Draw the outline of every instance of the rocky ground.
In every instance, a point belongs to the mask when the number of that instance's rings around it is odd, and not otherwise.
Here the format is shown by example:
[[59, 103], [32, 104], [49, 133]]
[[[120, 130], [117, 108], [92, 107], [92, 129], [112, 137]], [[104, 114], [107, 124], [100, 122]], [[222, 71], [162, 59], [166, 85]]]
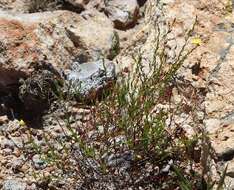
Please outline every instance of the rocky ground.
[[[180, 69], [177, 77], [178, 85], [172, 89], [171, 106], [183, 105], [181, 111], [175, 115], [171, 126], [180, 126], [186, 131], [188, 136], [198, 132], [198, 128], [207, 132], [215, 155], [212, 160], [214, 173], [213, 178], [228, 164], [226, 183], [226, 189], [230, 190], [234, 188], [234, 117], [234, 61], [232, 57], [233, 46], [234, 16], [228, 0], [192, 0], [188, 1], [180, 0], [162, 0], [158, 2], [153, 0], [113, 0], [109, 1], [97, 0], [53, 0], [45, 1], [31, 0], [0, 0], [0, 116], [0, 188], [5, 190], [54, 189], [86, 189], [78, 185], [80, 178], [72, 173], [80, 156], [70, 160], [69, 168], [64, 167], [67, 172], [57, 169], [40, 158], [32, 149], [41, 146], [46, 149], [50, 143], [50, 139], [62, 139], [69, 148], [69, 140], [65, 137], [61, 126], [65, 125], [65, 107], [75, 122], [71, 123], [73, 128], [78, 123], [85, 128], [91, 140], [98, 132], [92, 128], [87, 128], [90, 123], [91, 106], [81, 106], [75, 101], [71, 101], [71, 105], [67, 105], [62, 101], [54, 100], [54, 94], [47, 89], [57, 88], [53, 81], [58, 81], [56, 85], [63, 86], [59, 82], [71, 84], [71, 89], [61, 89], [67, 93], [75, 94], [77, 99], [84, 98], [88, 103], [99, 96], [103, 90], [116, 80], [117, 75], [123, 71], [131, 71], [134, 67], [134, 61], [132, 57], [141, 49], [145, 62], [153, 53], [156, 21], [164, 31], [166, 24], [174, 22], [167, 53], [173, 59], [183, 45], [186, 31], [192, 27], [194, 22], [197, 20], [192, 36], [200, 40], [198, 46], [188, 58]], [[119, 161], [126, 164], [131, 158], [131, 154], [127, 153]], [[114, 189], [106, 178], [106, 189]], [[51, 174], [55, 174], [58, 180], [48, 180]], [[56, 145], [58, 150], [64, 150], [58, 140]], [[111, 156], [107, 159], [109, 165], [113, 165]], [[76, 88], [81, 88], [80, 94], [76, 94]], [[81, 85], [76, 81], [84, 81]], [[80, 167], [86, 167], [85, 163]]]

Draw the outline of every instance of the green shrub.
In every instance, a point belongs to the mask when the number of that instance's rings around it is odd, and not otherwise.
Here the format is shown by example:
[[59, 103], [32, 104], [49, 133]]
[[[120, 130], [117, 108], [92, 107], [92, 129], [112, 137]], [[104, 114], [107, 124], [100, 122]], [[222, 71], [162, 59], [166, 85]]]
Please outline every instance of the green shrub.
[[[154, 52], [152, 60], [145, 64], [141, 52], [133, 57], [135, 68], [131, 73], [120, 75], [118, 80], [103, 96], [102, 100], [94, 102], [90, 109], [91, 111], [91, 120], [85, 124], [78, 122], [76, 126], [69, 111], [69, 104], [72, 98], [67, 95], [65, 97], [62, 92], [58, 98], [61, 106], [64, 112], [64, 123], [61, 123], [61, 119], [55, 117], [55, 119], [64, 131], [65, 140], [57, 139], [52, 136], [50, 132], [44, 132], [43, 137], [47, 145], [46, 149], [39, 147], [33, 142], [33, 138], [30, 138], [29, 145], [34, 152], [41, 155], [45, 162], [56, 167], [58, 170], [62, 170], [64, 174], [72, 176], [75, 180], [74, 188], [78, 186], [81, 189], [107, 189], [108, 184], [113, 186], [117, 189], [126, 189], [130, 187], [137, 189], [141, 187], [145, 189], [175, 189], [179, 187], [182, 189], [196, 189], [213, 186], [205, 178], [207, 171], [201, 174], [191, 167], [187, 169], [189, 165], [191, 165], [196, 162], [191, 155], [200, 142], [206, 143], [205, 133], [197, 134], [193, 139], [189, 139], [185, 136], [181, 134], [176, 134], [171, 131], [167, 127], [166, 121], [171, 113], [159, 107], [158, 105], [167, 104], [169, 93], [173, 86], [172, 82], [178, 70], [191, 53], [194, 51], [197, 45], [190, 48], [188, 46], [195, 24], [187, 33], [185, 37], [185, 43], [172, 63], [169, 63], [166, 51], [167, 36], [173, 31], [170, 26], [165, 33], [162, 34], [158, 25]], [[118, 166], [119, 158], [124, 155], [129, 157], [130, 167], [125, 168]], [[50, 175], [49, 181], [56, 179], [63, 177], [56, 173]], [[95, 130], [95, 137], [89, 138], [89, 129]], [[115, 162], [109, 165], [108, 160], [112, 156]], [[62, 147], [58, 150], [55, 145]], [[220, 188], [224, 183], [220, 183]], [[145, 168], [150, 167], [149, 171]]]

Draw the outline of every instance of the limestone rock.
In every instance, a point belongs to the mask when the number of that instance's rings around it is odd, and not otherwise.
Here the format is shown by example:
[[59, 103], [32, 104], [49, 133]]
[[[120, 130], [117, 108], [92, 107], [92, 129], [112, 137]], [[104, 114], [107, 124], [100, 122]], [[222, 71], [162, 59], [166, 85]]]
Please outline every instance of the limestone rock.
[[227, 171], [227, 176], [234, 178], [234, 160], [229, 161], [227, 162], [228, 166]]
[[212, 135], [210, 136], [213, 147], [218, 156], [220, 160], [230, 160], [233, 156], [234, 158], [234, 145], [233, 147], [234, 141], [234, 125], [232, 124], [228, 125], [226, 125], [220, 126], [218, 131]]
[[234, 182], [233, 178], [227, 176], [225, 179], [226, 190], [229, 190], [234, 189]]
[[[234, 73], [234, 65], [233, 58], [234, 50], [233, 46], [234, 42], [232, 37], [234, 32], [233, 25], [233, 16], [222, 18], [224, 13], [221, 11], [225, 8], [222, 2], [216, 0], [212, 2], [203, 0], [190, 2], [186, 1], [168, 0], [164, 0], [164, 16], [160, 15], [160, 10], [154, 17], [158, 16], [158, 23], [161, 24], [161, 19], [168, 22], [176, 18], [175, 24], [172, 30], [172, 38], [176, 39], [176, 42], [171, 40], [170, 48], [177, 54], [183, 43], [183, 39], [186, 31], [192, 26], [197, 15], [198, 22], [195, 28], [194, 36], [200, 36], [202, 43], [185, 62], [180, 70], [179, 69], [178, 75], [186, 80], [190, 81], [193, 86], [198, 88], [204, 88], [207, 92], [203, 93], [201, 108], [203, 105], [205, 112], [205, 118], [203, 121], [207, 130], [211, 135], [211, 139], [213, 147], [220, 158], [225, 160], [233, 151], [233, 141], [234, 137], [232, 133], [234, 120], [234, 93], [234, 83], [233, 79]], [[153, 18], [151, 12], [148, 17], [146, 16], [148, 21]], [[209, 10], [216, 10], [216, 14], [211, 13]], [[145, 44], [146, 47], [148, 43], [153, 43], [149, 40]], [[150, 45], [146, 50], [150, 51]], [[200, 65], [196, 68], [194, 65]]]
[[138, 18], [139, 11], [139, 7], [137, 1], [135, 0], [127, 0], [129, 1], [123, 0], [112, 0], [107, 3], [106, 12], [109, 17], [113, 22], [115, 26], [115, 28], [119, 29], [124, 30], [130, 27], [134, 26]]
[[78, 43], [83, 44], [90, 55], [96, 60], [104, 55], [108, 57], [112, 58], [112, 53], [113, 47], [114, 49], [116, 45], [115, 40], [117, 33], [115, 32], [114, 31], [112, 23], [104, 14], [99, 12], [95, 10], [86, 10], [88, 11], [84, 11], [81, 15], [83, 19], [77, 24], [67, 28], [67, 30], [73, 40], [74, 41]]
[[[3, 87], [9, 86], [18, 82], [19, 78], [24, 78], [30, 75], [35, 69], [37, 63], [43, 61], [48, 63], [52, 63], [51, 67], [58, 71], [62, 71], [69, 68], [74, 59], [78, 57], [84, 57], [85, 61], [89, 61], [96, 60], [100, 55], [108, 56], [112, 51], [113, 46], [112, 42], [115, 35], [111, 21], [109, 21], [104, 14], [96, 12], [94, 13], [86, 13], [82, 16], [68, 11], [59, 11], [42, 13], [26, 14], [13, 14], [4, 11], [0, 11], [0, 50], [0, 88]], [[105, 28], [102, 27], [104, 23]]]
[[58, 20], [56, 26], [56, 21], [52, 21], [55, 15], [55, 20], [61, 18], [65, 18], [71, 16], [75, 17], [75, 15], [71, 15], [67, 12], [60, 11], [54, 14], [50, 13], [40, 14], [42, 13], [28, 15], [26, 14], [11, 14], [7, 12], [0, 12], [0, 24], [1, 22], [0, 33], [1, 33], [0, 40], [4, 47], [0, 54], [0, 66], [1, 86], [8, 86], [16, 83], [20, 78], [24, 78], [28, 75], [34, 71], [34, 67], [38, 61], [46, 60], [53, 63], [53, 67], [57, 69], [61, 68], [62, 70], [66, 65], [68, 66], [73, 56], [76, 55], [75, 47], [73, 43], [67, 35], [65, 29], [58, 25]]

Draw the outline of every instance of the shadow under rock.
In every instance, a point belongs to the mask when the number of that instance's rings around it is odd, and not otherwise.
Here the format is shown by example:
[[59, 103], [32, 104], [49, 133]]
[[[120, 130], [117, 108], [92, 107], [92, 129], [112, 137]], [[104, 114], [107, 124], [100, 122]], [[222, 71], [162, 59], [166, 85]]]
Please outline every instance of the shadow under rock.
[[22, 120], [26, 123], [28, 127], [33, 128], [39, 129], [43, 128], [43, 114], [41, 113], [37, 113], [33, 110], [25, 110], [24, 106], [20, 99], [19, 99], [18, 95], [14, 94], [8, 94], [0, 93], [0, 116], [2, 116], [6, 115], [10, 121], [15, 119]]

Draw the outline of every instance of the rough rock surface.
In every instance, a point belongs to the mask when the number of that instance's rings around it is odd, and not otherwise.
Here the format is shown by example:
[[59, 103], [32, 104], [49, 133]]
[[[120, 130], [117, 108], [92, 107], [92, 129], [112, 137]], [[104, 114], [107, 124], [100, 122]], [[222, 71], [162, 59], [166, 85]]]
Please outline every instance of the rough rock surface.
[[3, 185], [2, 189], [5, 190], [26, 190], [26, 183], [25, 183], [18, 179], [8, 179], [10, 180], [6, 180]]
[[[138, 19], [140, 8], [147, 1], [143, 0], [115, 0], [109, 1], [107, 5], [102, 1], [66, 0], [76, 8], [88, 9], [79, 14], [68, 11], [43, 12], [31, 14], [21, 14], [35, 11], [32, 10], [49, 10], [45, 7], [38, 7], [31, 2], [16, 0], [0, 0], [0, 96], [4, 92], [11, 92], [12, 84], [16, 89], [20, 78], [28, 78], [37, 68], [38, 63], [47, 63], [54, 69], [60, 73], [64, 73], [72, 82], [83, 81], [82, 92], [85, 94], [98, 86], [102, 88], [108, 79], [114, 78], [114, 67], [112, 62], [107, 61], [108, 65], [105, 69], [102, 64], [101, 58], [113, 59], [120, 46], [122, 52], [114, 60], [118, 68], [118, 72], [125, 68], [130, 69], [135, 65], [130, 53], [142, 49], [144, 58], [151, 57], [154, 49], [155, 21], [161, 24], [162, 28], [164, 22], [171, 21], [175, 18], [172, 40], [168, 49], [168, 55], [173, 58], [184, 43], [183, 37], [187, 29], [191, 27], [197, 15], [198, 22], [192, 36], [201, 38], [201, 43], [179, 72], [179, 76], [197, 89], [199, 97], [194, 97], [198, 100], [196, 114], [200, 126], [209, 133], [212, 146], [218, 157], [219, 164], [225, 166], [228, 162], [227, 180], [229, 184], [234, 184], [234, 75], [233, 19], [234, 15], [225, 8], [226, 0], [193, 0], [189, 1], [179, 0], [162, 0], [157, 10], [153, 9], [155, 1], [149, 0], [147, 6], [145, 22], [140, 22], [140, 26], [135, 26]], [[43, 165], [43, 161], [36, 155], [31, 155], [32, 163], [25, 162], [26, 158], [22, 155], [20, 147], [27, 142], [28, 138], [24, 128], [20, 128], [20, 121], [9, 121], [5, 118], [1, 118], [0, 148], [0, 187], [7, 189], [25, 188], [25, 183], [14, 179], [9, 180], [7, 176], [20, 175], [32, 183], [37, 183], [32, 178], [33, 168], [41, 170], [48, 176], [53, 169]], [[188, 105], [182, 114], [175, 118], [175, 124], [181, 126], [190, 134], [196, 127], [188, 113], [190, 109]], [[174, 88], [172, 101], [181, 104], [181, 102], [188, 104], [194, 100], [193, 92], [187, 85], [183, 90], [186, 95], [186, 99]], [[57, 138], [64, 138], [59, 127], [51, 121], [49, 129]], [[40, 141], [42, 133], [38, 132], [32, 136], [38, 145], [46, 143]], [[137, 27], [131, 30], [115, 32], [114, 26], [118, 29], [125, 30], [131, 27]], [[80, 62], [74, 70], [74, 60]], [[118, 39], [122, 42], [119, 46]], [[0, 110], [4, 109], [1, 104]], [[159, 8], [164, 9], [162, 13]], [[106, 76], [104, 70], [108, 71]], [[56, 7], [52, 5], [47, 7]]]
[[[196, 114], [200, 121], [199, 125], [209, 133], [211, 141], [212, 147], [218, 156], [220, 164], [224, 166], [229, 162], [228, 174], [228, 181], [233, 184], [234, 181], [233, 176], [234, 171], [233, 167], [234, 157], [233, 145], [234, 115], [234, 83], [233, 79], [234, 73], [233, 44], [233, 13], [227, 10], [227, 1], [209, 1], [203, 0], [193, 1], [171, 0], [163, 0], [159, 5], [157, 11], [149, 8], [146, 13], [146, 25], [134, 36], [136, 43], [132, 46], [127, 48], [125, 53], [123, 53], [116, 58], [117, 62], [124, 63], [117, 66], [120, 70], [126, 67], [130, 69], [135, 62], [128, 54], [137, 50], [140, 45], [144, 58], [152, 57], [153, 49], [154, 51], [155, 29], [154, 31], [155, 21], [159, 23], [162, 30], [164, 27], [164, 23], [167, 22], [171, 23], [175, 18], [171, 40], [168, 53], [169, 57], [175, 56], [184, 43], [184, 37], [187, 29], [191, 28], [197, 16], [197, 23], [192, 36], [201, 38], [201, 44], [192, 54], [179, 71], [178, 76], [189, 83], [199, 91], [199, 103], [196, 108]], [[183, 128], [191, 134], [194, 129], [195, 131], [197, 126], [193, 126], [192, 120], [186, 112], [175, 119], [175, 123]], [[175, 89], [173, 91], [173, 101], [181, 104], [181, 97]], [[190, 91], [186, 104], [193, 101]], [[150, 1], [152, 9], [156, 2]]]
[[115, 67], [113, 63], [113, 62], [106, 60], [99, 60], [95, 62], [90, 62], [79, 64], [81, 63], [75, 62], [72, 69], [72, 71], [71, 69], [67, 75], [67, 76], [73, 87], [72, 89], [74, 92], [72, 93], [77, 93], [77, 95], [81, 95], [89, 99], [93, 99], [98, 96], [100, 90], [101, 91], [107, 85], [115, 80]]
[[[40, 125], [40, 121], [37, 116], [41, 115], [47, 107], [47, 102], [37, 96], [42, 93], [42, 97], [48, 95], [46, 89], [42, 88], [46, 83], [39, 77], [40, 73], [51, 71], [57, 77], [63, 77], [73, 81], [73, 85], [77, 79], [84, 82], [83, 89], [84, 94], [92, 92], [90, 96], [96, 96], [96, 93], [107, 85], [115, 78], [115, 66], [111, 60], [119, 53], [120, 44], [119, 40], [123, 40], [124, 36], [119, 39], [119, 31], [115, 31], [113, 21], [109, 19], [103, 11], [106, 7], [104, 1], [74, 1], [70, 0], [64, 2], [70, 2], [61, 8], [58, 1], [42, 1], [14, 0], [10, 1], [0, 0], [0, 105], [0, 114], [3, 115], [0, 119], [0, 188], [13, 190], [49, 188], [47, 182], [42, 180], [36, 181], [33, 175], [35, 171], [39, 171], [43, 172], [44, 177], [49, 176], [53, 169], [49, 166], [44, 164], [44, 162], [37, 154], [33, 155], [24, 155], [23, 149], [31, 150], [31, 147], [26, 147], [30, 140], [27, 129], [22, 126], [28, 124], [27, 117], [36, 118], [36, 123]], [[57, 123], [50, 118], [46, 120], [47, 126], [46, 131], [51, 133], [59, 139], [63, 139], [64, 135]], [[44, 130], [32, 135], [36, 146], [48, 146], [47, 142], [41, 140], [45, 132]], [[62, 172], [58, 170], [57, 174], [64, 178], [64, 182], [68, 187], [76, 182], [72, 182], [68, 176], [64, 176]], [[83, 117], [85, 110], [81, 111], [78, 115], [75, 108], [75, 117], [83, 121], [90, 121], [88, 116]], [[23, 108], [27, 118], [22, 115], [16, 115], [15, 108]], [[74, 62], [79, 62], [79, 71], [73, 68]], [[63, 112], [57, 114], [64, 118]], [[131, 22], [134, 20], [126, 20], [123, 22]], [[132, 39], [124, 39], [125, 43]], [[135, 8], [139, 9], [138, 5], [134, 4]], [[26, 94], [24, 89], [30, 89]], [[57, 148], [61, 149], [60, 145], [56, 144]], [[125, 3], [128, 8], [132, 6]], [[136, 32], [132, 28], [131, 33]], [[105, 67], [103, 64], [103, 58], [105, 61]], [[31, 127], [35, 127], [35, 122]], [[25, 121], [21, 120], [22, 116]], [[122, 48], [125, 46], [123, 42]], [[9, 105], [9, 109], [5, 108]], [[41, 113], [38, 115], [39, 109]], [[16, 116], [19, 120], [15, 120]], [[76, 168], [76, 164], [72, 167]]]
[[[205, 93], [202, 95], [204, 99], [201, 105], [204, 110], [204, 117], [203, 121], [204, 127], [210, 135], [213, 149], [217, 154], [221, 164], [225, 165], [230, 162], [227, 175], [233, 178], [233, 160], [234, 156], [233, 147], [234, 149], [233, 142], [234, 138], [233, 134], [234, 114], [233, 116], [234, 106], [233, 104], [234, 100], [234, 83], [233, 78], [234, 74], [233, 43], [233, 13], [228, 12], [225, 6], [226, 1], [206, 1], [202, 0], [189, 2], [176, 0], [174, 1], [168, 1], [166, 18], [176, 18], [176, 27], [177, 31], [175, 35], [177, 38], [177, 46], [181, 35], [184, 31], [184, 29], [189, 27], [197, 15], [198, 23], [195, 29], [194, 36], [198, 36], [202, 39], [202, 43], [198, 49], [193, 54], [181, 70], [180, 74], [194, 86], [199, 89], [205, 89]], [[229, 182], [234, 180], [234, 179], [229, 178]]]
[[[81, 16], [67, 11], [63, 11], [30, 14], [30, 16], [26, 14], [18, 14], [16, 15], [1, 11], [0, 14], [0, 31], [1, 35], [0, 38], [1, 46], [0, 59], [1, 63], [0, 70], [1, 86], [5, 86], [17, 83], [18, 78], [27, 76], [34, 71], [37, 62], [44, 61], [52, 64], [52, 67], [58, 71], [68, 69], [75, 58], [82, 57], [86, 61], [95, 60], [101, 56], [109, 56], [111, 51], [114, 46], [112, 43], [113, 39], [116, 35], [113, 30], [111, 21], [108, 20], [105, 15], [97, 12], [90, 13], [86, 12]], [[103, 29], [102, 24], [105, 24], [105, 29]]]
[[139, 10], [139, 6], [136, 0], [127, 0], [129, 1], [121, 0], [110, 0], [112, 1], [108, 1], [107, 4], [106, 11], [108, 16], [113, 22], [115, 26], [115, 28], [123, 30], [133, 26], [136, 22], [138, 18]]

